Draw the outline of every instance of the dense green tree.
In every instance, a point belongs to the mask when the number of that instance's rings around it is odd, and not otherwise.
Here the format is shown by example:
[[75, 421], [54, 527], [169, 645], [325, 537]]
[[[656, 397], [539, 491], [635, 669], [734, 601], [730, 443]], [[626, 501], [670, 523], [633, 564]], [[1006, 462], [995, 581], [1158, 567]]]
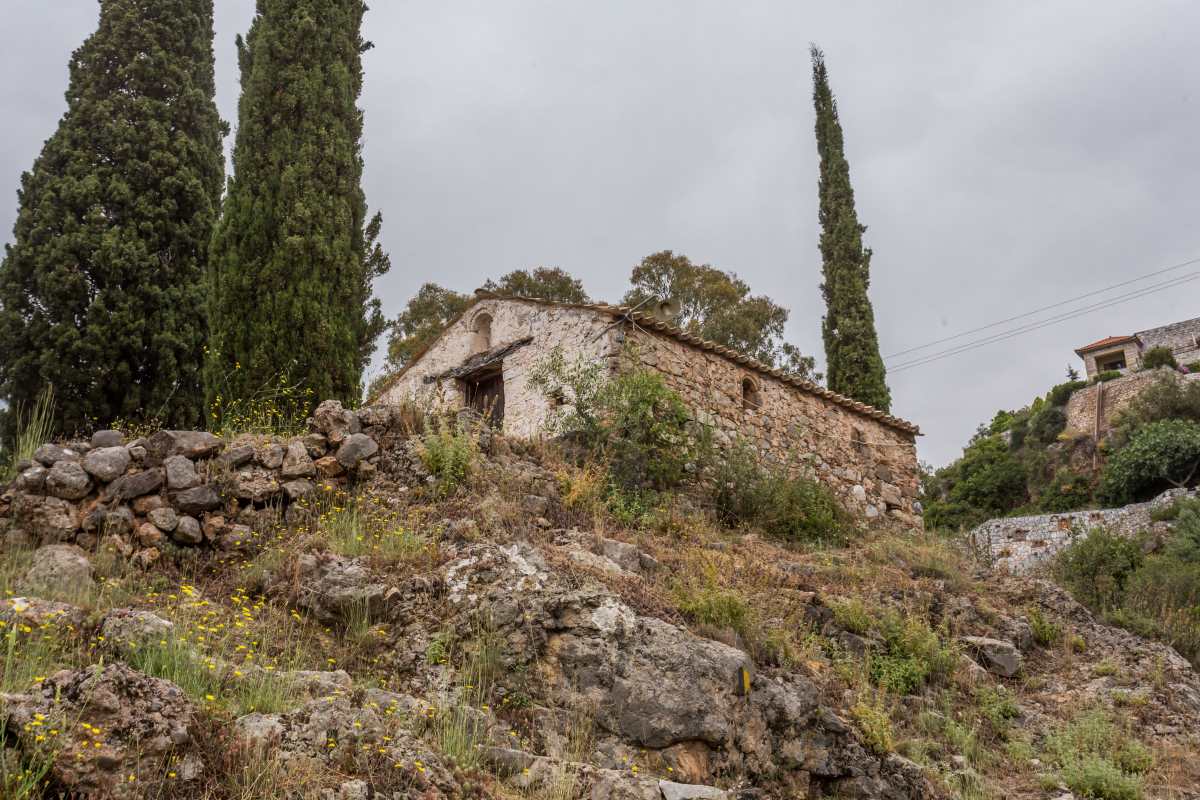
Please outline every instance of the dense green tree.
[[684, 330], [805, 378], [820, 379], [813, 372], [816, 364], [812, 358], [801, 355], [795, 347], [783, 341], [784, 328], [790, 312], [764, 295], [753, 296], [748, 284], [733, 273], [725, 272], [706, 264], [696, 265], [685, 255], [666, 250], [649, 255], [632, 270], [630, 281], [632, 286], [623, 299], [625, 305], [649, 311], [648, 300], [671, 298], [680, 305], [675, 323]]
[[871, 250], [863, 246], [862, 235], [866, 229], [858, 220], [836, 103], [830, 88], [823, 53], [814, 46], [811, 50], [813, 74], [813, 95], [816, 114], [816, 138], [820, 164], [819, 192], [820, 248], [823, 260], [823, 292], [827, 309], [823, 322], [823, 333], [829, 389], [885, 411], [890, 410], [891, 399], [876, 333], [873, 310], [868, 297]]
[[487, 280], [481, 288], [496, 293], [543, 299], [567, 303], [588, 303], [589, 299], [581, 281], [560, 268], [538, 267], [531, 271], [523, 270], [515, 270], [503, 276], [499, 281]]
[[334, 398], [353, 403], [360, 398], [362, 373], [384, 324], [378, 300], [372, 298], [372, 281], [390, 267], [377, 241], [381, 218], [369, 220], [361, 184], [363, 115], [357, 105], [363, 82], [362, 54], [372, 46], [360, 36], [366, 5], [360, 0], [260, 0], [247, 38], [237, 40], [242, 85], [233, 172], [213, 244], [209, 282], [210, 348], [204, 377], [210, 398], [243, 399], [284, 378], [311, 391], [315, 399]]
[[71, 57], [66, 112], [29, 172], [22, 176], [14, 238], [0, 267], [0, 393], [11, 406], [30, 406], [45, 384], [55, 385], [57, 431], [70, 432], [115, 419], [156, 417], [169, 426], [193, 426], [201, 421], [202, 405], [199, 375], [205, 326], [202, 275], [223, 181], [222, 138], [225, 132], [214, 102], [212, 0], [101, 0], [98, 28]]

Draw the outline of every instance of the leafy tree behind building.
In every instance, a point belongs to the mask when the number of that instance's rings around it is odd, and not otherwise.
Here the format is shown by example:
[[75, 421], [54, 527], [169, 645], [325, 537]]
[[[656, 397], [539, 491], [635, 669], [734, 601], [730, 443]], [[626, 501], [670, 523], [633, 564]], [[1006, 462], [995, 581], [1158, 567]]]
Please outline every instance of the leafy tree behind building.
[[879, 347], [872, 307], [868, 295], [872, 251], [863, 246], [862, 236], [866, 229], [858, 220], [836, 102], [830, 87], [823, 53], [814, 46], [811, 50], [813, 74], [813, 95], [816, 114], [816, 139], [820, 163], [819, 194], [820, 246], [823, 262], [823, 282], [821, 286], [827, 308], [823, 329], [828, 386], [831, 390], [886, 411], [890, 410], [891, 396]]
[[372, 46], [360, 34], [366, 6], [361, 0], [260, 0], [247, 38], [237, 40], [242, 86], [234, 163], [220, 223], [214, 237], [209, 280], [210, 347], [204, 375], [209, 397], [242, 398], [255, 394], [261, 387], [282, 378], [311, 391], [313, 397], [355, 402], [360, 398], [362, 374], [385, 323], [378, 300], [372, 297], [372, 282], [389, 269], [389, 260], [378, 243], [381, 216], [369, 220], [361, 183], [363, 114], [357, 105], [363, 82], [362, 54]]
[[205, 327], [202, 277], [223, 183], [222, 139], [226, 131], [214, 103], [213, 0], [109, 0], [101, 4], [98, 28], [70, 58], [66, 112], [30, 170], [22, 176], [14, 238], [0, 267], [0, 393], [11, 407], [30, 407], [47, 383], [56, 387], [56, 431], [68, 433], [121, 418], [154, 418], [171, 427], [196, 426], [202, 419], [200, 372]]

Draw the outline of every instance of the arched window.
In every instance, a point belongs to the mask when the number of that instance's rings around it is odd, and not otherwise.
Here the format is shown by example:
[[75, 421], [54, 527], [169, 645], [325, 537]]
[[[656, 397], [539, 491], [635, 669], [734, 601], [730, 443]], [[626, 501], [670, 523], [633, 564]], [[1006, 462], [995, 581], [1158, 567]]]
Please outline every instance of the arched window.
[[474, 319], [472, 326], [473, 335], [472, 348], [473, 353], [485, 352], [491, 349], [492, 333], [492, 324], [493, 318], [489, 313], [484, 312], [477, 315]]
[[747, 410], [752, 410], [760, 408], [762, 404], [759, 389], [754, 380], [749, 377], [743, 377], [741, 384], [742, 407]]

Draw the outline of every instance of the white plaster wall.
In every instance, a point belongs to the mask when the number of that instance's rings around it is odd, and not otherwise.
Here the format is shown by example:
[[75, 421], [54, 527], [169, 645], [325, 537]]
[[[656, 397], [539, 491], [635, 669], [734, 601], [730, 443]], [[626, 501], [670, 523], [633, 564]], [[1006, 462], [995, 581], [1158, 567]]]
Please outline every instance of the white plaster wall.
[[548, 401], [528, 383], [528, 374], [535, 365], [548, 356], [556, 345], [562, 345], [568, 361], [577, 356], [604, 361], [614, 355], [616, 333], [609, 315], [597, 311], [549, 306], [509, 299], [480, 301], [444, 333], [417, 362], [380, 396], [376, 404], [399, 404], [407, 399], [429, 409], [454, 410], [465, 405], [461, 382], [452, 379], [430, 384], [425, 379], [459, 366], [474, 353], [474, 327], [479, 313], [491, 314], [491, 349], [529, 337], [534, 341], [509, 355], [503, 365], [505, 400], [504, 433], [519, 437], [532, 437], [542, 432], [550, 407]]

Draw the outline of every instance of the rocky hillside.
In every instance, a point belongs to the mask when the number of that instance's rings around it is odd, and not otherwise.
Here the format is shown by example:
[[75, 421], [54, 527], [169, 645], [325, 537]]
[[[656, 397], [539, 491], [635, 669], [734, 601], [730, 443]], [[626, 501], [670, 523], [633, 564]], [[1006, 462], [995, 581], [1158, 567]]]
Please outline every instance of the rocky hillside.
[[0, 498], [3, 670], [0, 680], [3, 797], [64, 797], [363, 800], [367, 798], [501, 798], [682, 800], [686, 798], [1200, 797], [1200, 676], [1170, 648], [1103, 625], [1051, 582], [983, 573], [954, 543], [913, 531], [865, 529], [844, 549], [807, 549], [773, 540], [752, 528], [729, 529], [685, 491], [633, 512], [606, 499], [603, 468], [569, 459], [556, 448], [443, 429], [419, 437], [400, 412], [322, 404], [304, 435], [223, 440], [203, 433], [162, 431], [136, 440], [112, 431], [40, 449]]

